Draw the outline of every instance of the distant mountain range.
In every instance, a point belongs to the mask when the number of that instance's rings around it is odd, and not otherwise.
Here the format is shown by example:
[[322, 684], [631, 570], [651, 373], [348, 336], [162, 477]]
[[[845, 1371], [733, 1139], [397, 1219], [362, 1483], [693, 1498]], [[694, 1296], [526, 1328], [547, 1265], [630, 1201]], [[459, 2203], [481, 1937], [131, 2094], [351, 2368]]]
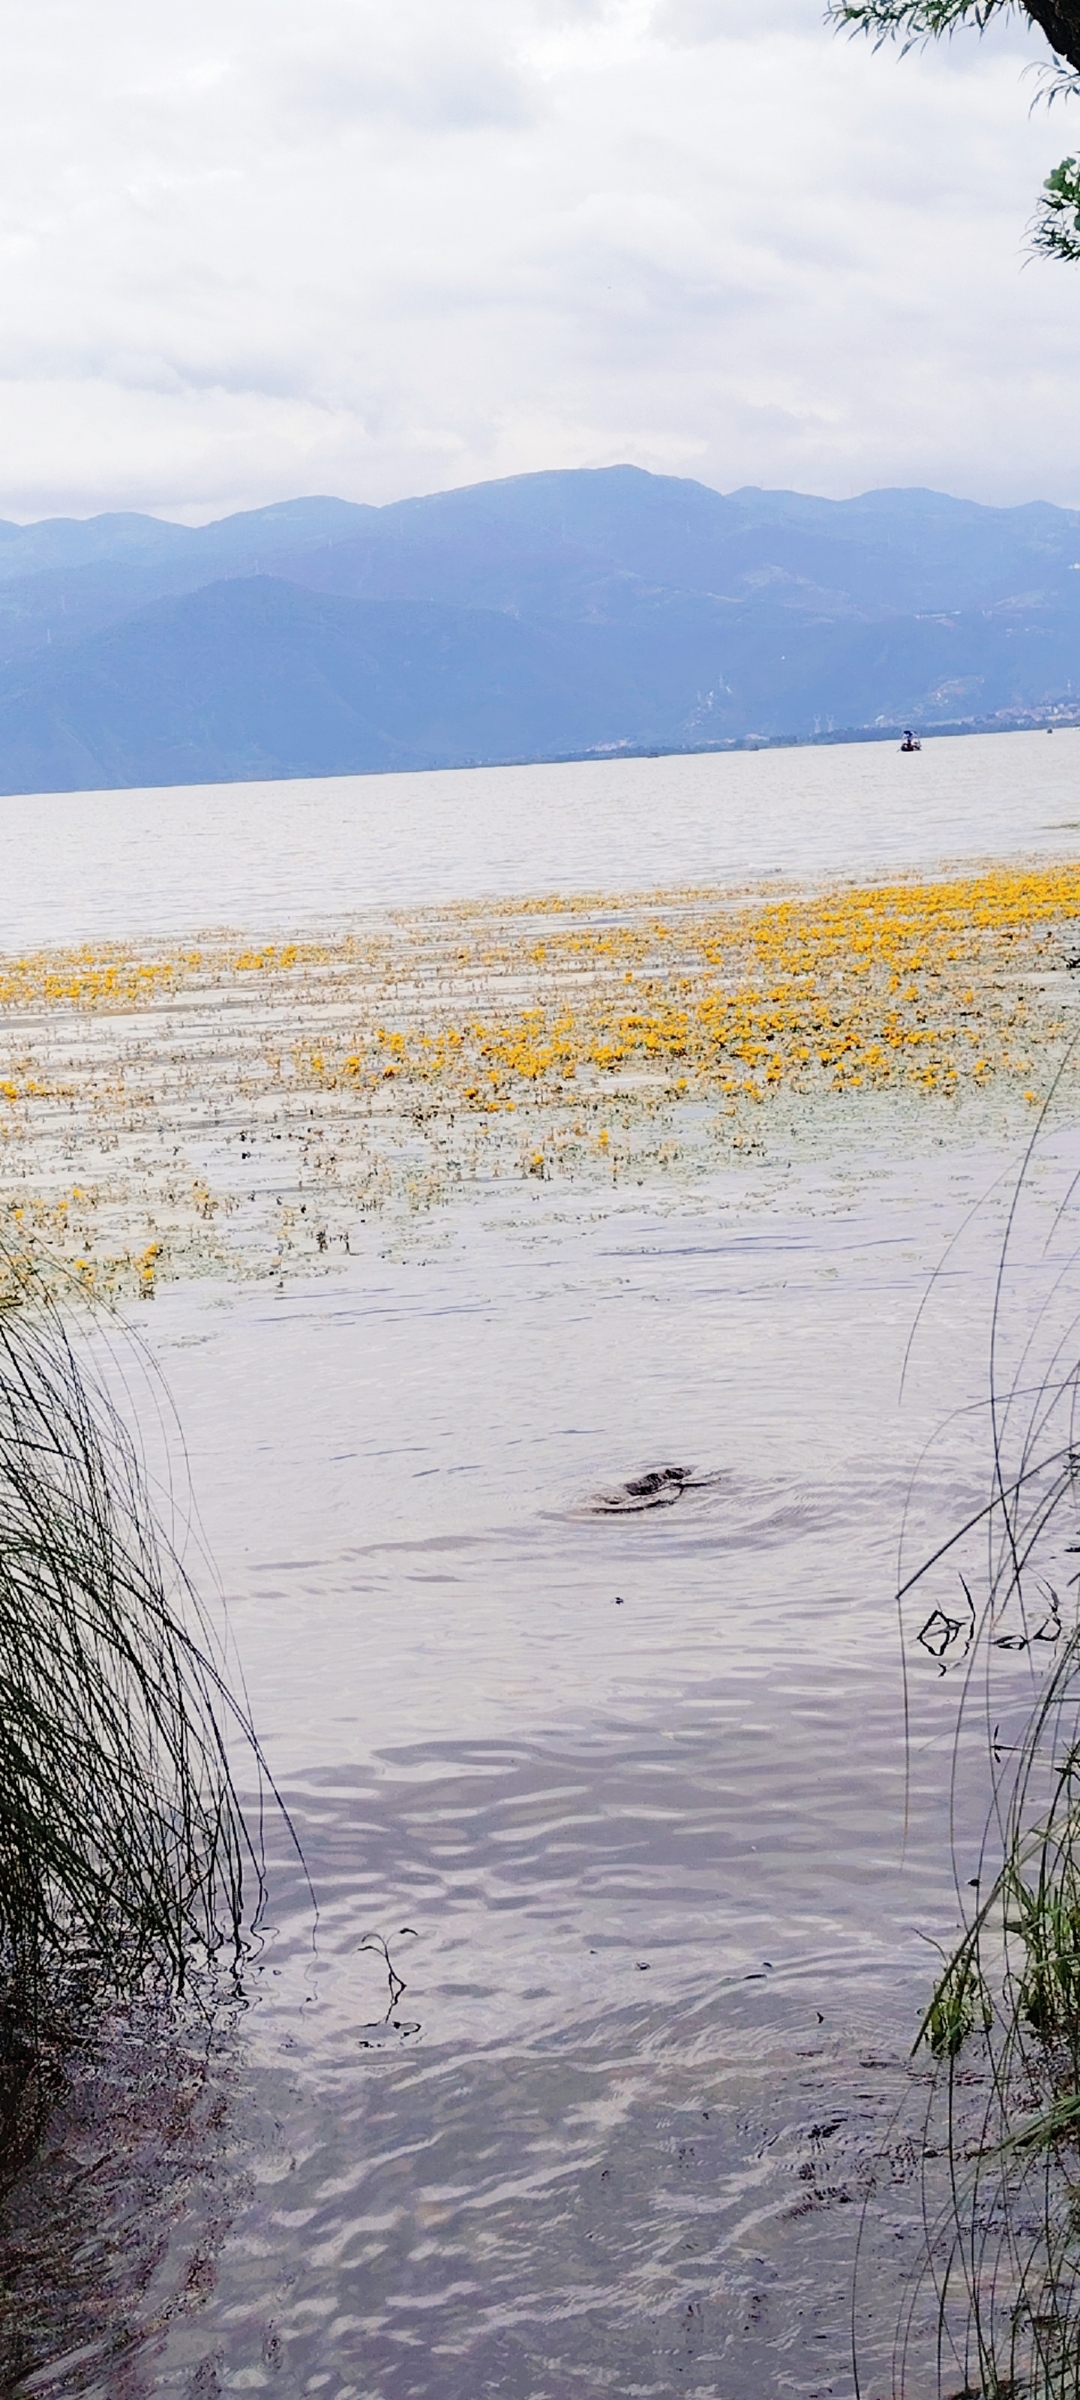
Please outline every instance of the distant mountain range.
[[878, 491], [845, 503], [750, 488], [725, 496], [694, 482], [620, 468], [535, 474], [376, 508], [325, 498], [298, 499], [193, 530], [139, 514], [0, 525], [0, 792], [21, 792], [315, 775], [714, 746], [914, 725], [924, 730], [1080, 717], [1080, 514], [1040, 503], [997, 510], [921, 490]]

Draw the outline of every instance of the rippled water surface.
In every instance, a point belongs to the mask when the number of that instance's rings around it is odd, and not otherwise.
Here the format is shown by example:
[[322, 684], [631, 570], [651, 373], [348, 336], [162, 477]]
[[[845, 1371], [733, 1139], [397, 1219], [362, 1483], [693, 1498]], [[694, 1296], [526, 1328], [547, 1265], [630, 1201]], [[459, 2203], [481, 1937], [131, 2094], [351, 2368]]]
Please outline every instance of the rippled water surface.
[[[151, 2081], [151, 2128], [130, 2128], [130, 2154], [80, 2131], [64, 2258], [109, 2307], [68, 2349], [58, 2388], [81, 2392], [254, 2390], [465, 2400], [481, 2395], [850, 2393], [849, 2314], [856, 2222], [869, 2205], [860, 2336], [883, 2395], [895, 2302], [920, 2248], [906, 2053], [928, 1984], [927, 1943], [956, 1922], [947, 1812], [954, 1688], [907, 1628], [912, 1740], [907, 1752], [894, 1591], [901, 1524], [913, 1558], [985, 1494], [984, 1308], [1005, 1197], [991, 1194], [933, 1288], [898, 1405], [902, 1359], [930, 1270], [992, 1176], [987, 1159], [946, 1154], [914, 1171], [865, 1160], [770, 1191], [732, 1178], [675, 1205], [636, 1196], [613, 1211], [464, 1208], [441, 1245], [353, 1261], [349, 1280], [294, 1291], [164, 1291], [149, 1330], [187, 1435], [191, 1478], [256, 1715], [318, 1895], [318, 1921], [280, 1826], [272, 1823], [269, 1933], [230, 2054], [220, 2155], [207, 2161], [204, 2101], [163, 2166]], [[1024, 1323], [1060, 1265], [1052, 1243], [1014, 1300]], [[982, 1806], [977, 1756], [957, 1794], [961, 1837]], [[1044, 1237], [1067, 1161], [1059, 1157], [1034, 1219]], [[162, 2241], [146, 2266], [148, 2157]], [[973, 1403], [942, 1430], [946, 1404]]]
[[[567, 2395], [848, 2395], [855, 2232], [865, 2210], [864, 2273], [854, 2309], [867, 2395], [887, 2400], [895, 2313], [921, 2252], [909, 2050], [933, 1961], [957, 1920], [950, 1831], [962, 1858], [984, 1806], [978, 1742], [949, 1777], [957, 1685], [918, 1634], [936, 1599], [955, 1607], [952, 1564], [898, 1623], [896, 1581], [987, 1495], [987, 1314], [1012, 1183], [1008, 1161], [942, 1147], [906, 1163], [894, 1150], [816, 1164], [759, 1166], [609, 1196], [485, 1191], [368, 1245], [317, 1284], [163, 1287], [139, 1320], [149, 1363], [116, 1344], [102, 1371], [124, 1381], [160, 1478], [168, 1440], [193, 1572], [227, 1601], [230, 1640], [318, 1902], [271, 1813], [266, 1937], [238, 2011], [208, 2040], [134, 2023], [79, 2067], [8, 2229], [7, 2388], [18, 2394], [325, 2393], [338, 2400], [567, 2400]], [[911, 763], [876, 749], [519, 773], [496, 825], [493, 776], [395, 779], [426, 831], [456, 802], [456, 849], [397, 851], [383, 783], [48, 801], [67, 842], [52, 933], [206, 920], [208, 887], [243, 921], [441, 891], [602, 879], [671, 880], [1030, 846], [1067, 807], [1080, 741], [1057, 736], [1037, 785], [1010, 782], [1038, 738], [943, 744]], [[1074, 1170], [1068, 1133], [1036, 1168], [1004, 1304], [1003, 1355], [1020, 1360], [1041, 1306], [1048, 1349], [1070, 1240], [1054, 1213]], [[1000, 1653], [999, 1721], [1031, 1694], [1028, 1654]], [[555, 812], [514, 847], [513, 795], [544, 791]], [[166, 829], [144, 887], [131, 866], [153, 809]], [[895, 810], [896, 778], [914, 766], [927, 814]], [[11, 904], [21, 941], [46, 930], [25, 887]], [[187, 1447], [154, 1423], [160, 1368]], [[97, 845], [107, 821], [119, 865], [109, 888]], [[257, 808], [278, 812], [265, 854], [253, 846]], [[338, 823], [340, 879], [320, 844]]]

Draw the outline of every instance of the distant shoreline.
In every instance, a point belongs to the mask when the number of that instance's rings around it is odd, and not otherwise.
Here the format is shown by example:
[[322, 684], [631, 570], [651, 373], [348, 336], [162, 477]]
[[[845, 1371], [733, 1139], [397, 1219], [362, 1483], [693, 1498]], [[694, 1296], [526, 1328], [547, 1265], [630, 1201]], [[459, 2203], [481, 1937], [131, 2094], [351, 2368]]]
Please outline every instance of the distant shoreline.
[[[582, 763], [633, 758], [657, 758], [730, 754], [750, 751], [901, 742], [908, 727], [899, 724], [847, 727], [814, 733], [756, 734], [677, 746], [611, 745], [551, 756], [490, 761], [476, 760], [469, 764], [507, 766]], [[1043, 714], [1017, 714], [1003, 721], [1000, 717], [915, 724], [912, 729], [922, 742], [965, 736], [1080, 729], [1080, 702], [1069, 701], [1052, 705]]]
[[[387, 779], [580, 764], [617, 764], [624, 761], [716, 757], [767, 751], [901, 743], [906, 727], [899, 725], [846, 727], [808, 734], [758, 734], [677, 745], [617, 744], [558, 752], [527, 752], [503, 756], [477, 755], [396, 766], [381, 763], [320, 774], [309, 766], [260, 774], [185, 776], [158, 783], [129, 782], [44, 784], [20, 791], [0, 791], [0, 802], [110, 793], [242, 787], [252, 784], [282, 784]], [[1006, 722], [996, 719], [917, 723], [912, 728], [922, 744], [973, 736], [1080, 730], [1080, 701], [1059, 704], [1040, 716], [1017, 715]]]

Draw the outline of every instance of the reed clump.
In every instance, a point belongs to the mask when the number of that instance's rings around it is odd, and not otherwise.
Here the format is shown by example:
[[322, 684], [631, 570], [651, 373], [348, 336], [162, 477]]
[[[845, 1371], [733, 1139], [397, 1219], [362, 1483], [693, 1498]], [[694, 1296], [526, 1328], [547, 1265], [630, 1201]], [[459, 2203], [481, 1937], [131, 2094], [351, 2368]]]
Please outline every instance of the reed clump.
[[938, 1980], [918, 2036], [937, 2063], [949, 2169], [949, 2201], [930, 2233], [929, 2262], [936, 2290], [942, 2364], [962, 2364], [968, 2400], [1077, 2400], [1080, 2393], [1080, 1750], [1073, 1736], [1080, 1714], [1080, 1630], [1069, 1638], [1017, 1753], [1012, 1788], [1001, 1822], [1002, 1864]]
[[187, 1579], [157, 1529], [133, 1437], [79, 1358], [60, 1309], [26, 1266], [0, 1308], [0, 2178], [11, 2173], [33, 2132], [53, 2064], [65, 2044], [112, 2005], [151, 1991], [174, 1996], [226, 1955], [238, 1959], [252, 1913], [245, 1890], [259, 1881], [257, 1859], [234, 1788], [228, 1742], [236, 1731], [250, 1744], [251, 1729], [230, 1694]]
[[[901, 1615], [932, 1573], [940, 1576], [982, 1552], [980, 1607], [971, 1572], [960, 1574], [967, 1611], [928, 1617], [919, 1638], [941, 1665], [940, 1625], [965, 1646], [954, 1761], [954, 1797], [976, 1764], [969, 1729], [986, 1741], [989, 1797], [978, 1856], [955, 1854], [957, 1890], [968, 1901], [959, 1938], [944, 1956], [914, 2047], [931, 2064], [923, 2136], [926, 2267], [908, 2295], [900, 2330], [895, 2390], [926, 2389], [908, 2378], [914, 2342], [925, 2335], [928, 2278], [936, 2324], [938, 2390], [952, 2400], [1080, 2400], [1080, 1611], [1071, 1595], [1080, 1590], [1080, 1368], [1074, 1282], [1079, 1255], [1066, 1233], [1077, 1187], [1074, 1156], [1064, 1156], [1065, 1198], [1052, 1216], [1023, 1214], [1039, 1135], [1030, 1146], [1009, 1210], [990, 1328], [991, 1491], [986, 1504], [900, 1589]], [[1032, 1277], [1040, 1254], [1045, 1278], [1037, 1293]]]

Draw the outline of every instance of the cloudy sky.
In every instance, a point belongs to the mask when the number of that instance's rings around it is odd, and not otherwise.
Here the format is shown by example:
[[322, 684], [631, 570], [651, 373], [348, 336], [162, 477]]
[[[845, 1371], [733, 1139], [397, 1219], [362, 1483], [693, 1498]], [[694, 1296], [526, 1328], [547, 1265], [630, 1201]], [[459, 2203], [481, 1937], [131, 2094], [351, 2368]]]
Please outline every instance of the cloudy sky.
[[188, 0], [173, 10], [130, 0], [7, 0], [0, 116], [0, 513], [16, 518], [130, 506], [193, 520], [313, 490], [376, 501], [535, 468], [631, 461], [728, 489], [752, 482], [844, 496], [876, 484], [924, 483], [1000, 504], [1039, 496], [1080, 506], [1080, 271], [1025, 260], [1025, 230], [1043, 175], [1080, 137], [1080, 112], [1031, 110], [1042, 44], [1018, 25], [905, 59], [839, 39], [822, 25], [823, 0]]

